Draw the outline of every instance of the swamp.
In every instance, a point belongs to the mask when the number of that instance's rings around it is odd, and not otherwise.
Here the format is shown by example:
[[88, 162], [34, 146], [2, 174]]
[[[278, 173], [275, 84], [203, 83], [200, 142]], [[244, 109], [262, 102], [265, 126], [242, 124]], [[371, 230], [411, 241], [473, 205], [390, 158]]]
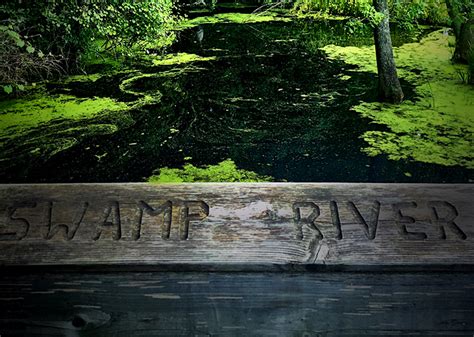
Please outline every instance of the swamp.
[[[456, 23], [444, 1], [426, 1], [422, 7], [415, 1], [389, 1], [391, 11], [390, 24], [394, 58], [404, 98], [399, 104], [380, 100], [374, 28], [381, 20], [372, 6], [364, 1], [342, 2], [307, 1], [285, 2], [245, 1], [174, 2], [164, 1], [124, 1], [120, 8], [93, 2], [80, 5], [25, 5], [11, 0], [0, 6], [1, 63], [0, 126], [0, 183], [147, 182], [154, 183], [206, 181], [229, 182], [273, 181], [278, 182], [405, 182], [464, 183], [474, 181], [474, 88], [472, 84], [472, 46], [466, 62], [456, 62]], [[51, 47], [53, 36], [64, 36], [63, 44]], [[472, 31], [472, 10], [462, 16]], [[66, 22], [72, 10], [77, 19]]]

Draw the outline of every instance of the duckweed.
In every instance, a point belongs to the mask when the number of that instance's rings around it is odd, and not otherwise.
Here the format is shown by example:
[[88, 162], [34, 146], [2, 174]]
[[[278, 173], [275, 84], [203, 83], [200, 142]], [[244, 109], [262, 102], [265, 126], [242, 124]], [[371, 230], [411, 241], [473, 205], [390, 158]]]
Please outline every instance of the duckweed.
[[[371, 119], [374, 124], [382, 125], [385, 129], [365, 132], [361, 137], [370, 145], [362, 150], [372, 156], [387, 154], [392, 160], [407, 159], [450, 166], [458, 165], [469, 168], [474, 168], [474, 156], [472, 151], [474, 144], [474, 91], [473, 87], [461, 82], [459, 74], [465, 66], [455, 65], [451, 62], [453, 40], [443, 29], [431, 33], [418, 43], [410, 43], [394, 49], [395, 56], [400, 77], [416, 85], [416, 98], [407, 100], [398, 106], [379, 103], [362, 103], [352, 108], [363, 116]], [[342, 59], [348, 63], [357, 65], [361, 71], [376, 72], [375, 52], [373, 47], [342, 47], [332, 45], [322, 48], [332, 59]]]

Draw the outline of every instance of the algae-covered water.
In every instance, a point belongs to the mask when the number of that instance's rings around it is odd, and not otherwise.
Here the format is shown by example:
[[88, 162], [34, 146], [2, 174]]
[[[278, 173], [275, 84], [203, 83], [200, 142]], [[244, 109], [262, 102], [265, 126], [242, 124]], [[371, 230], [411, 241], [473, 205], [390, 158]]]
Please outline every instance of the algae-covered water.
[[[149, 55], [136, 60], [135, 65], [124, 70], [109, 70], [102, 68], [88, 76], [74, 76], [60, 81], [40, 84], [30, 95], [0, 102], [0, 182], [102, 182], [125, 181], [267, 181], [442, 182], [469, 182], [473, 180], [473, 88], [461, 83], [458, 69], [449, 63], [450, 44], [445, 32], [431, 30], [414, 34], [393, 33], [395, 52], [400, 62], [400, 72], [407, 101], [399, 107], [385, 106], [376, 102], [377, 82], [371, 32], [367, 29], [350, 34], [343, 20], [324, 21], [272, 16], [260, 17], [241, 15], [196, 18], [180, 31], [178, 40], [165, 55]], [[457, 87], [455, 97], [445, 92]], [[424, 46], [426, 54], [417, 54]]]

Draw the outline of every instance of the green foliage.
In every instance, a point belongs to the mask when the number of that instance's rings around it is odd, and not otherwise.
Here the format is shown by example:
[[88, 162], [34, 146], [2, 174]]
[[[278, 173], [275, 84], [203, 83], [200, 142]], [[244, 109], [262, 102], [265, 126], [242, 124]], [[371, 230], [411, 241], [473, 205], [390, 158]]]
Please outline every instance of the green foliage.
[[295, 3], [294, 8], [304, 12], [317, 11], [321, 11], [339, 15], [346, 15], [350, 16], [355, 15], [361, 15], [364, 10], [365, 12], [370, 5], [371, 7], [372, 1], [370, 0], [305, 0], [296, 0]]
[[259, 182], [272, 181], [271, 177], [261, 176], [254, 172], [240, 169], [238, 169], [235, 163], [230, 158], [218, 164], [206, 166], [205, 168], [200, 168], [188, 163], [181, 169], [162, 168], [158, 170], [159, 175], [153, 175], [147, 180], [152, 183], [171, 183], [194, 182]]
[[130, 54], [131, 48], [142, 47], [147, 47], [160, 48], [170, 44], [173, 40], [174, 35], [170, 31], [174, 24], [174, 18], [172, 12], [172, 0], [151, 1], [153, 0], [145, 0], [143, 1], [124, 1], [120, 3], [110, 4], [100, 2], [84, 6], [80, 9], [77, 20], [79, 25], [88, 32], [90, 41], [100, 39], [104, 41], [104, 47], [108, 50], [112, 49], [122, 54]]
[[23, 36], [14, 30], [14, 26], [10, 24], [8, 26], [0, 25], [0, 86], [3, 92], [7, 94], [24, 91], [29, 80], [41, 79], [48, 76], [62, 71], [58, 58], [51, 55], [45, 55], [41, 50], [37, 50], [32, 44], [28, 36]]
[[[448, 20], [447, 12], [444, 0], [389, 0], [391, 19], [400, 23], [402, 27], [409, 29], [413, 29], [419, 22], [435, 24], [446, 24]], [[376, 12], [372, 5], [372, 0], [295, 0], [294, 9], [302, 12], [323, 11], [331, 14], [362, 18], [372, 24], [376, 24], [381, 18], [380, 14]]]
[[[33, 71], [31, 64], [41, 64], [37, 58], [52, 61], [52, 57], [44, 56], [61, 55], [64, 67], [70, 71], [80, 66], [85, 59], [89, 61], [98, 57], [99, 52], [108, 52], [115, 56], [130, 56], [147, 48], [160, 49], [170, 44], [175, 39], [171, 30], [177, 19], [172, 12], [173, 0], [149, 0], [135, 1], [131, 0], [89, 1], [82, 0], [21, 2], [14, 0], [8, 0], [0, 5], [0, 40], [0, 57], [14, 59], [21, 55], [21, 62], [9, 62], [11, 70], [8, 74], [21, 73], [20, 79], [4, 75], [0, 82], [18, 88], [17, 83], [27, 81]], [[37, 67], [41, 73], [45, 70]], [[10, 91], [10, 87], [6, 87], [5, 91]]]
[[391, 16], [401, 27], [409, 30], [415, 28], [418, 23], [422, 23], [438, 25], [447, 25], [449, 22], [449, 18], [446, 6], [445, 0], [392, 0], [390, 8]]

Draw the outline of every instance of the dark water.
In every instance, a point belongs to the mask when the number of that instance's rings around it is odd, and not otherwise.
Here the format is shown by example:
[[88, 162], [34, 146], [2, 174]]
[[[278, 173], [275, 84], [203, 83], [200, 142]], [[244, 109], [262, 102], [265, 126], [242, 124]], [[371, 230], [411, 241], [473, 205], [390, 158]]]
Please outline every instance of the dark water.
[[[354, 71], [354, 67], [339, 61], [330, 60], [316, 48], [332, 43], [343, 45], [372, 45], [370, 30], [347, 36], [342, 23], [321, 23], [306, 21], [239, 24], [203, 25], [204, 37], [201, 44], [196, 41], [196, 29], [183, 32], [171, 51], [193, 53], [203, 56], [217, 56], [215, 60], [172, 66], [136, 66], [143, 72], [151, 75], [133, 81], [130, 88], [134, 91], [153, 94], [159, 91], [163, 96], [159, 103], [147, 105], [131, 112], [134, 124], [111, 135], [93, 136], [83, 140], [77, 145], [54, 156], [45, 162], [40, 160], [33, 161], [27, 156], [20, 156], [1, 172], [1, 182], [91, 182], [142, 181], [160, 167], [180, 167], [187, 162], [197, 165], [215, 164], [229, 158], [235, 161], [238, 167], [273, 177], [276, 181], [403, 182], [466, 182], [473, 178], [472, 170], [406, 161], [390, 161], [385, 156], [369, 157], [360, 151], [367, 145], [360, 137], [366, 130], [373, 130], [374, 126], [349, 109], [360, 101], [376, 101], [376, 75]], [[50, 85], [50, 90], [55, 93], [64, 91], [82, 97], [95, 96], [114, 97], [126, 101], [132, 98], [118, 90], [120, 83], [132, 75], [125, 73], [105, 77], [94, 83], [74, 83]], [[394, 33], [394, 43], [398, 45], [411, 41], [411, 37]], [[408, 97], [413, 94], [411, 87], [404, 82], [404, 89]], [[174, 71], [174, 76], [150, 76], [154, 74], [167, 74], [170, 70]], [[348, 81], [341, 78], [345, 75], [352, 76]]]

